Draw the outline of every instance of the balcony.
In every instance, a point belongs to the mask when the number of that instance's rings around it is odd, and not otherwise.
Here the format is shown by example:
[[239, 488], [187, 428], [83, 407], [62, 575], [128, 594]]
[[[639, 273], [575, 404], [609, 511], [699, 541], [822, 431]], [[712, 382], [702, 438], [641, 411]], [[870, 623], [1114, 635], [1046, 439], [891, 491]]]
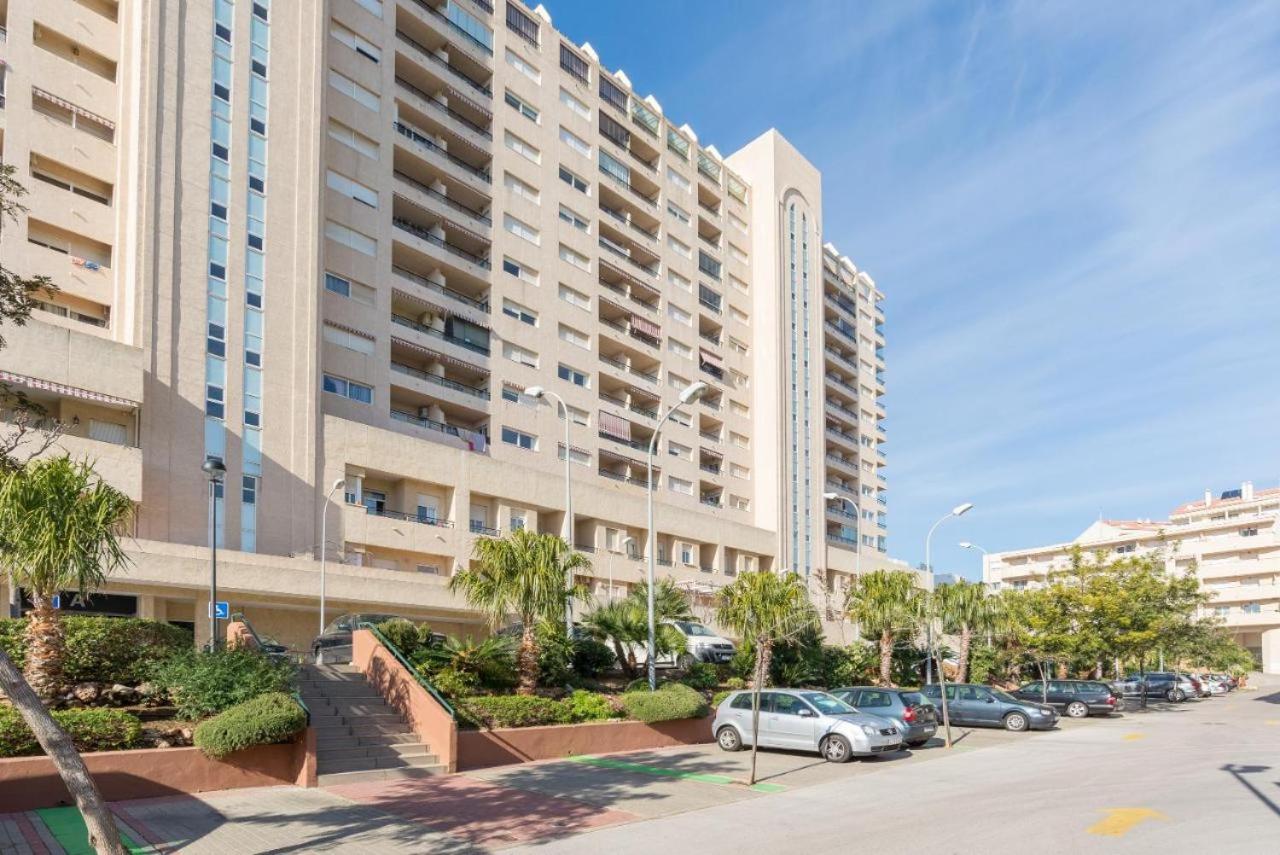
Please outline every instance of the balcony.
[[485, 522], [478, 520], [471, 520], [469, 523], [469, 531], [473, 534], [488, 537], [496, 538], [501, 537], [501, 529], [488, 526]]
[[612, 293], [633, 303], [648, 313], [655, 316], [659, 313], [661, 293], [655, 283], [642, 279], [610, 261], [603, 254], [598, 261], [598, 281], [601, 286]]
[[487, 388], [476, 387], [464, 384], [441, 375], [434, 374], [401, 362], [393, 361], [389, 364], [392, 371], [408, 375], [429, 384], [433, 384], [459, 393], [485, 401], [490, 400], [490, 394]]
[[637, 242], [657, 258], [659, 250], [657, 245], [658, 233], [657, 227], [648, 229], [639, 224], [633, 217], [629, 217], [625, 212], [609, 207], [602, 200], [599, 205], [599, 210], [607, 218], [600, 221], [603, 226], [617, 230], [621, 228], [626, 230], [626, 235]]
[[602, 164], [598, 170], [607, 180], [604, 186], [613, 187], [625, 192], [625, 199], [633, 203], [639, 203], [642, 208], [652, 214], [656, 214], [657, 210], [656, 202], [658, 194], [654, 193], [647, 195], [641, 190], [609, 171]]
[[[397, 76], [395, 80], [397, 87], [397, 96], [401, 101], [400, 107], [418, 113], [421, 118], [428, 117], [442, 129], [464, 143], [475, 147], [486, 154], [492, 145], [492, 134], [485, 121], [473, 108], [471, 118], [443, 102], [440, 95], [434, 95], [422, 89], [403, 77]], [[419, 117], [410, 117], [416, 121]]]
[[452, 65], [445, 59], [440, 57], [433, 50], [412, 37], [402, 29], [397, 29], [396, 36], [399, 43], [410, 57], [441, 74], [442, 80], [460, 85], [479, 96], [492, 99], [492, 90], [490, 86], [483, 84], [469, 76], [466, 72]]
[[659, 416], [657, 410], [601, 391], [599, 395], [600, 400], [604, 401], [650, 419], [655, 419]]
[[342, 539], [348, 542], [386, 549], [416, 553], [436, 554], [440, 552], [441, 529], [452, 528], [452, 522], [445, 525], [431, 523], [415, 514], [408, 514], [393, 510], [386, 510], [353, 503], [343, 503], [342, 508]]
[[399, 266], [393, 265], [393, 288], [401, 291], [407, 296], [434, 306], [438, 305], [453, 314], [482, 326], [487, 326], [488, 322], [487, 318], [491, 310], [488, 300], [468, 295], [453, 289]]
[[414, 13], [418, 21], [429, 26], [430, 30], [438, 36], [447, 39], [446, 49], [458, 48], [479, 67], [487, 71], [491, 69], [493, 52], [491, 47], [480, 41], [449, 19], [435, 6], [425, 0], [410, 0], [409, 2], [400, 4], [398, 8], [405, 8]]
[[722, 266], [720, 262], [703, 250], [699, 249], [698, 254], [698, 265], [699, 271], [717, 281], [721, 281], [721, 272]]
[[442, 216], [461, 215], [466, 224], [483, 231], [489, 231], [492, 226], [492, 219], [484, 213], [460, 202], [418, 180], [407, 173], [399, 170], [394, 170], [398, 191], [413, 199], [417, 203], [427, 208], [434, 208]]
[[398, 408], [394, 402], [389, 414], [393, 421], [427, 431], [431, 437], [452, 446], [484, 454], [488, 454], [488, 445], [487, 436], [481, 431], [432, 419], [424, 415], [416, 415], [411, 410]]
[[843, 322], [837, 321], [826, 321], [824, 325], [830, 331], [840, 334], [846, 340], [856, 348], [857, 346], [857, 333], [853, 326]]
[[660, 381], [658, 370], [646, 371], [625, 360], [616, 355], [601, 353], [598, 358], [607, 365], [617, 370], [639, 378], [651, 384], [657, 385]]
[[487, 365], [487, 358], [490, 354], [490, 349], [487, 343], [450, 334], [447, 330], [432, 327], [400, 314], [392, 313], [391, 318], [393, 325], [412, 332], [407, 334], [403, 332], [397, 334], [407, 336], [411, 343], [415, 340], [426, 347], [440, 347], [442, 342], [446, 346], [444, 355], [459, 358], [482, 365]]
[[[469, 235], [455, 226], [449, 221], [437, 217], [429, 226], [422, 221], [432, 219], [422, 215], [431, 213], [424, 209], [410, 210], [411, 204], [399, 207], [393, 215], [392, 223], [398, 230], [411, 236], [410, 245], [417, 241], [433, 248], [424, 254], [439, 257], [439, 251], [444, 251], [445, 257], [461, 270], [487, 282], [490, 260], [479, 252], [487, 250], [487, 242], [478, 236]], [[470, 246], [465, 248], [457, 242], [458, 238], [470, 241]], [[402, 198], [397, 196], [395, 202]]]
[[651, 277], [658, 277], [659, 265], [655, 262], [646, 264], [633, 258], [629, 249], [601, 235], [598, 239], [599, 246], [615, 256], [624, 260], [635, 269]]
[[398, 135], [397, 142], [406, 141], [411, 150], [419, 154], [429, 161], [444, 168], [448, 173], [458, 179], [489, 192], [488, 186], [491, 182], [491, 175], [487, 167], [473, 164], [453, 154], [430, 138], [425, 132], [406, 123], [395, 120], [393, 126]]

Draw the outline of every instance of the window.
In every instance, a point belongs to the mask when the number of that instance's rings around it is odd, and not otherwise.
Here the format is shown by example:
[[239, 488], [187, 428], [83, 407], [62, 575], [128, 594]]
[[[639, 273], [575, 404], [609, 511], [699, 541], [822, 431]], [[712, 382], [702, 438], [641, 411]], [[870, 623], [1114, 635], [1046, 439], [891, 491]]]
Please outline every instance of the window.
[[619, 161], [607, 152], [602, 150], [599, 157], [600, 170], [609, 175], [621, 183], [630, 186], [630, 168]]
[[[690, 566], [694, 565], [695, 561], [695, 554], [692, 544], [685, 542], [680, 542], [679, 547], [680, 563]], [[677, 481], [680, 479], [671, 479]]]
[[672, 202], [668, 201], [667, 207], [667, 211], [680, 222], [684, 224], [690, 224], [691, 220], [690, 214], [686, 211]]
[[539, 363], [538, 356], [536, 353], [508, 342], [503, 342], [503, 357], [509, 360], [528, 367], [537, 368]]
[[625, 91], [603, 75], [599, 77], [599, 94], [603, 100], [625, 113], [627, 109], [628, 98]]
[[1121, 554], [1132, 553], [1136, 551], [1136, 544], [1132, 543], [1122, 544], [1114, 548], [1114, 553]]
[[503, 184], [513, 195], [521, 197], [536, 205], [540, 205], [540, 191], [534, 186], [526, 182], [509, 172], [504, 172]]
[[560, 259], [582, 270], [590, 270], [590, 259], [562, 244], [559, 247], [559, 255]]
[[746, 187], [736, 178], [731, 173], [727, 178], [727, 186], [729, 194], [734, 198], [740, 202], [746, 203]]
[[356, 131], [341, 123], [331, 119], [329, 124], [328, 133], [331, 138], [355, 150], [361, 154], [373, 160], [379, 159], [379, 147], [376, 141]]
[[676, 442], [672, 440], [668, 440], [668, 451], [669, 455], [682, 459], [691, 460], [693, 449], [689, 446]]
[[504, 226], [505, 230], [536, 245], [540, 245], [540, 234], [537, 229], [514, 217], [509, 214], [504, 214]]
[[507, 49], [505, 53], [506, 62], [525, 76], [534, 82], [540, 84], [541, 80], [541, 76], [540, 72], [537, 68], [509, 49]]
[[327, 171], [327, 186], [345, 196], [373, 208], [378, 208], [378, 193], [371, 188], [332, 170]]
[[513, 509], [510, 513], [509, 520], [509, 527], [511, 531], [516, 531], [525, 529], [526, 525], [526, 511]]
[[670, 283], [681, 290], [692, 293], [692, 284], [691, 280], [669, 269], [668, 272], [668, 279]]
[[330, 87], [346, 95], [367, 108], [376, 112], [380, 110], [380, 96], [362, 86], [331, 68], [329, 76]]
[[589, 193], [589, 186], [587, 181], [564, 167], [560, 165], [559, 170], [559, 178], [574, 189], [585, 194]]
[[558, 365], [558, 377], [580, 387], [589, 388], [590, 384], [588, 375], [579, 370], [562, 363]]
[[349, 350], [368, 355], [373, 353], [375, 343], [372, 339], [326, 323], [323, 329], [324, 340]]
[[539, 282], [539, 276], [538, 272], [527, 266], [508, 257], [504, 257], [502, 265], [503, 271], [529, 284], [537, 286]]
[[750, 438], [742, 434], [730, 431], [730, 440], [733, 445], [737, 447], [746, 448], [750, 448]]
[[731, 242], [728, 245], [728, 252], [731, 257], [740, 262], [745, 263], [749, 260], [746, 252]]
[[692, 315], [688, 312], [673, 303], [668, 303], [668, 313], [671, 318], [677, 322], [688, 326], [692, 326]]
[[691, 347], [673, 338], [668, 339], [669, 345], [669, 350], [673, 353], [686, 358], [692, 358], [692, 351]]
[[589, 232], [589, 224], [584, 218], [562, 204], [559, 209], [559, 219], [580, 231]]
[[333, 221], [326, 221], [325, 233], [328, 238], [343, 246], [369, 256], [377, 255], [377, 243], [375, 239]]
[[559, 100], [572, 111], [585, 119], [590, 119], [591, 111], [588, 106], [563, 88], [559, 89]]
[[747, 498], [731, 494], [729, 500], [730, 507], [742, 511], [749, 511], [750, 507], [750, 502]]
[[591, 305], [589, 297], [585, 294], [563, 284], [559, 284], [559, 298], [576, 307], [589, 310]]
[[667, 148], [678, 156], [683, 160], [688, 162], [690, 153], [690, 142], [673, 129], [668, 126], [667, 133]]
[[539, 46], [539, 25], [533, 18], [523, 12], [513, 2], [506, 2], [506, 20], [507, 28], [535, 47]]
[[455, 2], [447, 2], [444, 7], [447, 19], [473, 41], [488, 53], [492, 54], [492, 32], [481, 20], [464, 10]]
[[748, 226], [747, 222], [737, 215], [731, 212], [728, 215], [730, 222], [733, 226], [744, 234], [748, 233]]
[[668, 180], [684, 191], [690, 193], [692, 184], [689, 180], [672, 168], [668, 167], [667, 173]]
[[534, 107], [523, 100], [509, 90], [504, 90], [504, 100], [506, 104], [514, 109], [525, 117], [536, 123], [539, 121], [539, 113]]
[[519, 154], [534, 163], [540, 163], [541, 154], [538, 149], [517, 136], [508, 131], [506, 132], [504, 141], [507, 148]]
[[712, 256], [704, 251], [700, 249], [698, 255], [698, 264], [699, 270], [714, 279], [720, 280], [721, 276], [721, 263]]
[[748, 284], [734, 276], [730, 275], [729, 277], [730, 285], [736, 290], [744, 294], [748, 293]]
[[[570, 449], [570, 461], [575, 464], [585, 466], [590, 464], [591, 459], [589, 453], [582, 449], [574, 447]], [[565, 447], [563, 443], [558, 443], [557, 448], [557, 457], [560, 461], [565, 459]]]
[[89, 424], [88, 434], [91, 439], [118, 445], [127, 445], [127, 429], [125, 425], [90, 419]]
[[591, 147], [587, 142], [561, 126], [559, 130], [559, 137], [561, 141], [567, 145], [573, 150], [585, 157], [591, 157]]
[[513, 301], [504, 298], [502, 306], [502, 313], [507, 316], [515, 319], [530, 326], [537, 326], [538, 317], [537, 313]]
[[729, 468], [730, 474], [735, 477], [746, 480], [750, 480], [750, 469], [739, 464], [731, 462]]
[[350, 48], [360, 56], [376, 64], [380, 62], [381, 53], [378, 48], [351, 30], [335, 21], [332, 27], [332, 34], [336, 40]]
[[729, 307], [729, 316], [733, 319], [745, 325], [749, 325], [749, 318], [746, 313], [731, 305]]
[[501, 439], [503, 443], [515, 446], [525, 450], [537, 450], [537, 438], [530, 434], [505, 426], [501, 427]]
[[564, 341], [581, 348], [590, 349], [590, 336], [562, 323], [559, 327], [559, 338]]
[[589, 84], [589, 66], [586, 60], [579, 56], [565, 44], [561, 43], [560, 48], [560, 66], [571, 75], [585, 84]]
[[381, 4], [382, 0], [355, 0], [356, 3], [378, 18], [382, 18], [382, 8]]
[[1240, 536], [1245, 537], [1257, 536], [1260, 530], [1256, 527], [1249, 527], [1240, 530]]
[[323, 390], [328, 393], [347, 398], [360, 403], [372, 403], [373, 395], [372, 387], [326, 373], [323, 377]]
[[681, 241], [670, 235], [668, 235], [668, 246], [685, 258], [692, 258], [692, 249]]
[[682, 390], [689, 385], [689, 381], [685, 378], [677, 374], [668, 371], [668, 384], [673, 388]]
[[739, 340], [731, 336], [727, 338], [730, 349], [738, 353], [745, 355], [749, 352], [748, 346]]
[[[688, 495], [693, 495], [693, 485], [691, 481], [673, 476], [669, 476], [669, 486], [672, 491]], [[686, 564], [692, 564], [691, 559], [681, 559]]]
[[620, 123], [604, 112], [600, 112], [599, 117], [599, 129], [601, 134], [623, 149], [629, 149], [630, 137], [630, 131], [626, 126]]

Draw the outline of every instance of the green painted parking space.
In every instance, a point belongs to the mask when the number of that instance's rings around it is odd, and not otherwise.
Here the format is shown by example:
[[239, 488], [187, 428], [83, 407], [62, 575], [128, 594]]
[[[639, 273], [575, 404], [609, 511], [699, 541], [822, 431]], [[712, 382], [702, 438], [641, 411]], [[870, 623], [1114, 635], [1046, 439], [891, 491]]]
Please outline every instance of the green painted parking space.
[[[603, 768], [620, 770], [656, 776], [688, 780], [720, 785], [741, 785], [737, 780], [725, 775], [690, 772], [655, 765], [630, 762], [616, 759], [583, 755], [567, 758], [572, 762]], [[769, 793], [782, 792], [786, 790], [785, 786], [767, 783], [758, 783], [748, 788], [758, 792]]]
[[[94, 849], [89, 845], [87, 827], [78, 809], [69, 806], [65, 807], [36, 809], [35, 813], [67, 855], [95, 855]], [[122, 842], [131, 855], [146, 855], [155, 851], [149, 846], [140, 845], [121, 832]]]

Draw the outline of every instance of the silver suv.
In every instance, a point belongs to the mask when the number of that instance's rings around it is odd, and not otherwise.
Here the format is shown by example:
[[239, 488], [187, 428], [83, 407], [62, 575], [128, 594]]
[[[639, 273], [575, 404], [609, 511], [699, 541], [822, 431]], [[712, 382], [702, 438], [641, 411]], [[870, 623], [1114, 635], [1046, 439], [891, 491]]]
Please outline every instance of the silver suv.
[[[817, 690], [770, 689], [761, 692], [759, 718], [759, 746], [820, 753], [827, 761], [841, 763], [855, 758], [899, 751], [904, 737], [890, 720], [860, 712], [832, 695]], [[753, 742], [753, 695], [749, 690], [730, 694], [717, 708], [712, 727], [717, 742], [724, 751], [736, 751]]]

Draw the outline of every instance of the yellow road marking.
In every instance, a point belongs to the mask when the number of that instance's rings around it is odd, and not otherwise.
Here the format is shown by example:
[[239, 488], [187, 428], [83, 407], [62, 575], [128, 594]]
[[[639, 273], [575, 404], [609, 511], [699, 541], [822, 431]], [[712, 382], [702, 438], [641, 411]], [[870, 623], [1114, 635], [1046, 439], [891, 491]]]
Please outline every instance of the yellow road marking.
[[1137, 741], [1146, 738], [1146, 734], [1142, 733], [1127, 733], [1121, 738], [1125, 741]]
[[1108, 808], [1102, 810], [1108, 817], [1087, 828], [1087, 832], [1095, 835], [1120, 837], [1124, 835], [1135, 826], [1146, 820], [1168, 820], [1167, 816], [1157, 811], [1147, 808]]
[[1266, 720], [1265, 723], [1266, 725], [1275, 726], [1280, 726], [1280, 720]]

